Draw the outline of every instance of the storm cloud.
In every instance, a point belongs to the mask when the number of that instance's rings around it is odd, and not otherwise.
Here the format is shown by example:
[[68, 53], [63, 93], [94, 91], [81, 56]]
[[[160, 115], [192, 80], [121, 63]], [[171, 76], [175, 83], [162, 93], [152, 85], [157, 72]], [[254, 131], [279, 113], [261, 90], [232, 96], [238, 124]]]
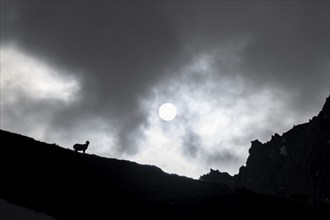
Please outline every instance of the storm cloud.
[[121, 150], [128, 151], [131, 146], [128, 142], [133, 132], [138, 129], [138, 125], [142, 123], [144, 117], [138, 105], [138, 99], [152, 86], [154, 82], [162, 78], [166, 68], [170, 68], [175, 62], [174, 58], [178, 55], [180, 46], [173, 29], [156, 5], [151, 4], [119, 3], [64, 2], [41, 2], [29, 3], [5, 3], [4, 16], [3, 44], [13, 44], [25, 52], [43, 60], [55, 68], [67, 70], [68, 74], [76, 74], [81, 81], [81, 89], [78, 94], [80, 98], [78, 103], [55, 114], [49, 128], [51, 132], [73, 127], [83, 118], [96, 117], [107, 118], [118, 127], [119, 140], [122, 144]]
[[[35, 136], [43, 140], [57, 142], [67, 147], [77, 140], [82, 141], [90, 138], [96, 154], [134, 159], [142, 163], [152, 163], [170, 171], [195, 176], [207, 170], [211, 166], [235, 173], [246, 159], [250, 141], [257, 138], [264, 140], [275, 132], [283, 132], [295, 124], [303, 122], [318, 113], [329, 91], [329, 1], [260, 2], [142, 2], [70, 1], [18, 2], [2, 1], [1, 6], [1, 71], [4, 79], [1, 85], [3, 100], [1, 104], [1, 128]], [[165, 102], [173, 102], [178, 110], [178, 116], [173, 122], [164, 124], [157, 115], [158, 107]], [[15, 73], [21, 73], [45, 86], [40, 88], [19, 76], [9, 77]], [[34, 72], [38, 66], [38, 72], [47, 72], [48, 78]], [[184, 161], [174, 163], [173, 158]]]

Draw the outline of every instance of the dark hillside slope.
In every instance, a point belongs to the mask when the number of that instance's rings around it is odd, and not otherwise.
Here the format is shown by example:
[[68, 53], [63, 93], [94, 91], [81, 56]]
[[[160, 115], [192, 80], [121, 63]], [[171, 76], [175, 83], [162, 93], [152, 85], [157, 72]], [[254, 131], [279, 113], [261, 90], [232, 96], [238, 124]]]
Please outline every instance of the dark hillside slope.
[[78, 153], [68, 149], [61, 148], [54, 144], [46, 144], [24, 136], [0, 130], [1, 143], [0, 152], [0, 198], [15, 204], [36, 210], [59, 219], [109, 219], [117, 215], [124, 217], [128, 216], [157, 218], [169, 216], [198, 217], [212, 216], [220, 213], [234, 215], [242, 213], [254, 216], [260, 214], [261, 210], [280, 216], [286, 216], [290, 214], [315, 217], [322, 214], [317, 210], [304, 205], [239, 189], [234, 189], [222, 184], [195, 180], [165, 173], [157, 167], [137, 164], [132, 162], [120, 160], [103, 158], [98, 156]]

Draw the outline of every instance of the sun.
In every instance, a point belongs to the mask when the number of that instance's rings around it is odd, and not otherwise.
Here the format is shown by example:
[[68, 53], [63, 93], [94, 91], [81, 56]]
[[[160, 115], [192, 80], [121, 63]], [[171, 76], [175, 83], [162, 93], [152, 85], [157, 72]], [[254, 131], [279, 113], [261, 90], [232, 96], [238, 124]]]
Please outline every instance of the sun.
[[176, 108], [173, 104], [169, 103], [165, 103], [161, 105], [159, 109], [159, 115], [162, 120], [166, 121], [170, 121], [174, 119], [175, 119], [177, 113]]

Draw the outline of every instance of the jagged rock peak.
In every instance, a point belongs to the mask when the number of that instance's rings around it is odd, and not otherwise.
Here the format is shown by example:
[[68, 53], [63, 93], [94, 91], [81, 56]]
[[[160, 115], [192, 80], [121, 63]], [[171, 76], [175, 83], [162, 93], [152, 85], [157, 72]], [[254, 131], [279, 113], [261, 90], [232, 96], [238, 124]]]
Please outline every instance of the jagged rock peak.
[[218, 170], [216, 170], [210, 169], [210, 172], [206, 174], [201, 176], [200, 179], [202, 180], [213, 181], [227, 183], [232, 183], [232, 176], [226, 172], [221, 172]]
[[319, 117], [325, 118], [329, 118], [330, 116], [330, 95], [326, 100], [326, 101], [320, 113], [319, 112]]

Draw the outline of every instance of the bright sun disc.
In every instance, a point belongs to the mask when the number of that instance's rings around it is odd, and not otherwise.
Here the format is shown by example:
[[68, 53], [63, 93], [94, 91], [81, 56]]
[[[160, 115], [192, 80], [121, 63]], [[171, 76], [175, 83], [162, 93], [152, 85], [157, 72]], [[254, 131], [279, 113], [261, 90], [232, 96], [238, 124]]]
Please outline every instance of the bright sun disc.
[[169, 103], [164, 103], [166, 104], [161, 105], [159, 109], [159, 114], [160, 118], [166, 121], [170, 121], [174, 119], [176, 116], [176, 112], [177, 114], [176, 108], [173, 104]]

